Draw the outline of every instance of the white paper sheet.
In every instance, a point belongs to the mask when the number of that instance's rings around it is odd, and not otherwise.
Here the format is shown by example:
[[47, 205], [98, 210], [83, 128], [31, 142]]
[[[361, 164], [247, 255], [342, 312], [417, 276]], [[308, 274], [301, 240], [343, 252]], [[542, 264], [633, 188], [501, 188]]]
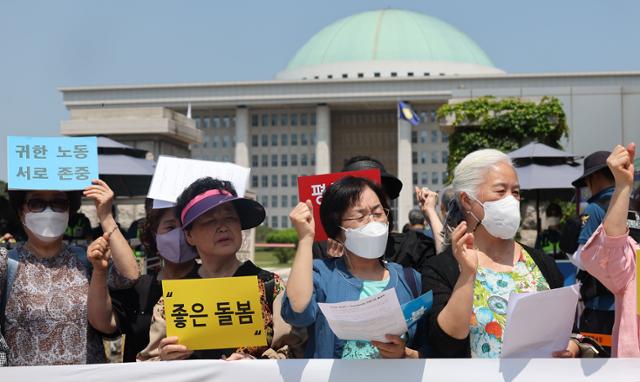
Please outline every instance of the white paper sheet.
[[392, 288], [363, 300], [338, 303], [318, 303], [319, 307], [326, 318], [332, 331], [342, 340], [359, 340], [388, 342], [385, 337], [386, 334], [401, 335], [408, 330], [395, 290]]
[[553, 352], [566, 349], [571, 333], [575, 317], [576, 308], [579, 295], [579, 285], [572, 286], [534, 293], [512, 294], [508, 302], [507, 318], [502, 349], [502, 358], [550, 358]]
[[183, 190], [197, 179], [208, 176], [217, 179], [229, 181], [233, 184], [236, 191], [239, 196], [244, 196], [246, 190], [250, 172], [250, 169], [231, 163], [206, 161], [182, 158], [178, 158], [165, 156], [159, 156], [155, 171], [148, 194], [149, 198], [175, 203], [177, 198]]

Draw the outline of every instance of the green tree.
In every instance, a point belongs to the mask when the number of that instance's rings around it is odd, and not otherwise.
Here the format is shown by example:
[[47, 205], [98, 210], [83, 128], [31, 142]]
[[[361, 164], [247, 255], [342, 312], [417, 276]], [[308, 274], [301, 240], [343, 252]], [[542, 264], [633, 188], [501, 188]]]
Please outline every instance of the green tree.
[[452, 179], [454, 167], [469, 153], [482, 148], [493, 148], [506, 152], [512, 151], [532, 141], [537, 141], [556, 148], [561, 148], [559, 141], [563, 136], [567, 136], [568, 128], [564, 111], [559, 100], [554, 97], [544, 97], [538, 102], [530, 101], [517, 98], [496, 99], [495, 97], [488, 96], [473, 99], [459, 103], [442, 105], [437, 112], [438, 119], [451, 130], [449, 136], [449, 154], [448, 167], [449, 179]]
[[[297, 243], [298, 239], [297, 232], [292, 228], [288, 228], [290, 229], [272, 230], [266, 235], [266, 239], [267, 243], [275, 243], [284, 244]], [[295, 253], [295, 248], [275, 248], [274, 254], [278, 260], [280, 264], [285, 264], [289, 262], [293, 257]]]

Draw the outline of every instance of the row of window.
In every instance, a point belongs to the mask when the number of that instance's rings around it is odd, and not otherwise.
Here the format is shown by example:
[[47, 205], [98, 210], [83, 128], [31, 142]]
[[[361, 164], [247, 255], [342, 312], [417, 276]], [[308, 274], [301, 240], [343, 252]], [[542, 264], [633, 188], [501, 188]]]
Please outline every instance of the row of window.
[[309, 126], [307, 125], [316, 126], [316, 113], [263, 113], [261, 114], [251, 114], [251, 126], [256, 127], [260, 126], [264, 127], [273, 126]]
[[316, 162], [315, 154], [300, 154], [299, 158], [297, 154], [282, 154], [279, 156], [276, 154], [272, 154], [269, 163], [269, 155], [265, 154], [259, 155], [252, 155], [251, 165], [253, 168], [262, 167], [275, 167], [282, 166], [280, 167], [297, 166], [315, 166]]
[[266, 195], [262, 195], [260, 199], [261, 204], [268, 210], [270, 208], [288, 208], [293, 207], [297, 204], [298, 200], [297, 195], [272, 195], [270, 196]]
[[[448, 143], [448, 134], [439, 132], [438, 130], [434, 130], [430, 131], [426, 130], [419, 130], [421, 131], [412, 130], [411, 135], [411, 143], [415, 144], [419, 143], [424, 144], [429, 143]], [[430, 135], [430, 140], [428, 139]]]
[[[343, 73], [339, 76], [335, 75], [335, 78], [349, 79], [349, 73]], [[420, 76], [420, 73], [415, 73], [411, 71], [406, 73], [406, 77]], [[400, 72], [393, 71], [388, 73], [390, 77], [398, 77]], [[365, 73], [361, 72], [351, 78], [365, 78]], [[381, 72], [373, 72], [373, 78], [381, 78]], [[427, 77], [432, 76], [431, 72], [423, 72], [421, 76]], [[438, 73], [433, 73], [434, 76], [438, 75], [441, 76], [445, 76], [447, 73], [440, 72]], [[326, 77], [328, 79], [333, 79], [334, 75], [329, 73]], [[318, 80], [322, 76], [316, 75], [312, 79]], [[303, 77], [303, 81], [309, 79], [308, 77]], [[405, 73], [400, 73], [401, 75]]]
[[254, 134], [251, 137], [252, 147], [257, 147], [261, 146], [264, 147], [281, 145], [282, 146], [297, 146], [299, 141], [302, 146], [310, 145], [315, 145], [316, 141], [316, 133], [300, 133], [298, 142], [298, 134], [288, 134], [284, 133], [282, 134], [271, 134], [270, 139], [268, 134], [264, 134], [260, 135]]
[[[290, 217], [282, 215], [284, 216], [271, 216], [271, 219], [265, 219], [265, 223], [263, 223], [267, 225], [271, 228], [289, 228], [290, 222], [289, 218]], [[278, 224], [279, 222], [280, 220], [280, 225]]]
[[201, 147], [202, 148], [209, 148], [207, 147], [216, 148], [220, 147], [223, 148], [231, 148], [235, 147], [236, 142], [235, 140], [235, 136], [223, 135], [225, 136], [212, 135], [214, 136], [204, 135], [203, 141], [201, 145], [195, 144], [192, 146], [195, 148]]
[[272, 187], [297, 187], [297, 181], [298, 175], [288, 175], [284, 174], [279, 176], [277, 175], [271, 175], [271, 183], [269, 182], [269, 175], [263, 175], [260, 176], [256, 175], [252, 175], [251, 185], [254, 189], [259, 187], [263, 188], [267, 188], [271, 184]]
[[[442, 152], [435, 151], [431, 151], [430, 159], [430, 163], [433, 164], [444, 163], [444, 164], [448, 163], [448, 155], [449, 155], [448, 151], [440, 151]], [[416, 151], [412, 151], [412, 164], [427, 164], [429, 157], [429, 151], [424, 151], [419, 153]]]
[[223, 155], [217, 156], [219, 155], [212, 155], [202, 154], [195, 157], [193, 158], [208, 161], [213, 161], [230, 162], [234, 162], [232, 155]]
[[231, 128], [235, 127], [235, 117], [231, 116], [223, 115], [225, 116], [213, 116], [209, 117], [201, 116], [197, 116], [193, 118], [198, 129], [221, 128]]
[[429, 175], [427, 171], [420, 172], [420, 178], [418, 178], [418, 173], [414, 171], [412, 179], [414, 185], [439, 185], [443, 184], [447, 181], [448, 177], [447, 171], [439, 172], [431, 172], [431, 179], [429, 179]]

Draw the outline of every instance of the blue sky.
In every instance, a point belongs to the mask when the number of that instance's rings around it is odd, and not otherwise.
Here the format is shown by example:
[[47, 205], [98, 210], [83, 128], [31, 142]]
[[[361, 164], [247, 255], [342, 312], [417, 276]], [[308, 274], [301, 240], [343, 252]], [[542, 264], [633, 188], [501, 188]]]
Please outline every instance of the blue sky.
[[66, 1], [0, 0], [0, 108], [2, 139], [0, 146], [0, 179], [6, 179], [6, 135], [58, 135], [60, 121], [67, 117], [58, 88], [63, 86], [252, 80], [270, 80], [312, 35], [326, 25], [340, 18], [363, 11], [389, 7], [419, 11], [444, 20], [466, 33], [484, 49], [498, 67], [509, 72], [560, 72], [640, 70], [640, 49], [638, 49], [640, 2], [632, 1], [559, 0], [511, 1], [504, 0], [390, 1], [367, 0], [279, 1], [166, 1], [160, 0]]

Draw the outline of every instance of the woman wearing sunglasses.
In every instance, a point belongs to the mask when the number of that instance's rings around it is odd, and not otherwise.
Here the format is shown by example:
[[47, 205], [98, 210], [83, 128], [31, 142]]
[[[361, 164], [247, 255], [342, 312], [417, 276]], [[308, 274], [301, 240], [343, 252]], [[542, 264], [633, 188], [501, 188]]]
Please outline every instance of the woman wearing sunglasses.
[[390, 230], [389, 207], [386, 197], [380, 186], [364, 178], [347, 177], [332, 184], [324, 193], [320, 213], [322, 225], [329, 238], [341, 243], [344, 250], [343, 256], [322, 260], [313, 260], [312, 249], [315, 233], [312, 202], [299, 203], [290, 214], [290, 218], [298, 234], [298, 246], [286, 290], [282, 310], [283, 319], [293, 326], [310, 328], [305, 357], [312, 358], [361, 359], [386, 358], [417, 358], [419, 354], [413, 341], [416, 325], [411, 326], [408, 333], [401, 336], [388, 333], [378, 333], [386, 338], [384, 342], [347, 340], [339, 339], [331, 330], [326, 319], [320, 311], [318, 303], [352, 301], [358, 301], [394, 287], [400, 304], [407, 303], [417, 295], [421, 285], [418, 272], [381, 259], [385, 252]]
[[3, 287], [2, 311], [4, 333], [9, 349], [9, 365], [34, 365], [79, 364], [105, 362], [105, 355], [100, 334], [89, 325], [87, 303], [89, 282], [92, 272], [84, 249], [64, 244], [63, 238], [70, 216], [79, 209], [82, 195], [94, 200], [99, 220], [105, 234], [89, 246], [90, 253], [99, 242], [109, 242], [114, 266], [109, 269], [109, 283], [116, 288], [128, 287], [138, 278], [139, 272], [135, 258], [126, 240], [121, 234], [111, 213], [111, 206], [114, 194], [107, 184], [100, 180], [96, 180], [82, 192], [76, 191], [9, 191], [11, 204], [18, 214], [27, 236], [27, 241], [6, 255], [0, 255], [0, 283]]

